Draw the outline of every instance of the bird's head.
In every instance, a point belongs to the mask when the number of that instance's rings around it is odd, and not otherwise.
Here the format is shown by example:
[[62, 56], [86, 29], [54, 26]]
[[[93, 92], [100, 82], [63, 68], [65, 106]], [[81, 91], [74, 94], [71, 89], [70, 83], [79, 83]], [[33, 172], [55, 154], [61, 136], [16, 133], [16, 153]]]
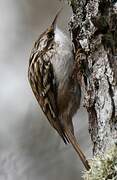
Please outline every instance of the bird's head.
[[56, 25], [58, 17], [62, 9], [60, 9], [56, 15], [52, 23], [46, 30], [47, 31], [45, 31], [41, 34], [39, 38], [36, 42], [35, 44], [35, 48], [38, 48], [39, 50], [40, 51], [44, 49], [48, 46], [48, 44], [54, 40], [55, 34]]

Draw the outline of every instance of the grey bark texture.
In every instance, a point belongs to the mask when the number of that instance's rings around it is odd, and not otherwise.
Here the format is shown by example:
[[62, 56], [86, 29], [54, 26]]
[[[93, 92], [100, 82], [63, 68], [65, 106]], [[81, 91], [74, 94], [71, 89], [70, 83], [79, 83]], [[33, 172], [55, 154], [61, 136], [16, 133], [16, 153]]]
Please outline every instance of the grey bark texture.
[[77, 76], [78, 80], [81, 84], [84, 96], [84, 106], [86, 107], [89, 117], [89, 131], [93, 144], [93, 151], [94, 155], [98, 155], [102, 154], [113, 145], [117, 143], [117, 8], [116, 3], [108, 0], [69, 0], [69, 4], [71, 5], [73, 11], [73, 15], [69, 24], [75, 50], [76, 63], [75, 65], [74, 72]]

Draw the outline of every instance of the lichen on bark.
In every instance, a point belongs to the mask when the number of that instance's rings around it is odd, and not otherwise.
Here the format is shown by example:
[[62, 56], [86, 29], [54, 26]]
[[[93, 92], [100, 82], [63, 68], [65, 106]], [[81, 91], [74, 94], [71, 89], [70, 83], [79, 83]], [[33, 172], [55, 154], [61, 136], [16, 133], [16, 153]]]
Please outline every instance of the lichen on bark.
[[89, 117], [89, 131], [93, 144], [93, 151], [94, 155], [99, 155], [104, 154], [106, 150], [110, 148], [113, 144], [117, 144], [117, 11], [116, 4], [109, 0], [81, 0], [83, 1], [75, 0], [69, 0], [69, 4], [71, 5], [73, 12], [70, 23], [69, 23], [72, 36], [73, 43], [75, 48], [76, 61], [75, 70], [75, 74], [77, 70], [77, 77], [84, 91], [84, 106], [86, 107]]

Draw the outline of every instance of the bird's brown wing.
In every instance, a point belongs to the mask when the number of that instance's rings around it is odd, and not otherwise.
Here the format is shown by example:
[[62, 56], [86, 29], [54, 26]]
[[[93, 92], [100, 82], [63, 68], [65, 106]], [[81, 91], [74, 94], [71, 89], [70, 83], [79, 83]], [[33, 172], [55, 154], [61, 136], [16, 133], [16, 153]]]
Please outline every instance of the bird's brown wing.
[[47, 55], [46, 57], [46, 61], [44, 56], [41, 52], [40, 54], [35, 52], [35, 56], [33, 52], [32, 56], [31, 54], [30, 61], [28, 75], [31, 86], [35, 96], [42, 109], [50, 123], [57, 131], [64, 141], [66, 143], [68, 142], [67, 138], [64, 132], [64, 128], [63, 128], [61, 123], [59, 119], [58, 118], [58, 112], [56, 100], [57, 100], [57, 96], [55, 80], [53, 69], [52, 65], [49, 59], [49, 55], [47, 59]]

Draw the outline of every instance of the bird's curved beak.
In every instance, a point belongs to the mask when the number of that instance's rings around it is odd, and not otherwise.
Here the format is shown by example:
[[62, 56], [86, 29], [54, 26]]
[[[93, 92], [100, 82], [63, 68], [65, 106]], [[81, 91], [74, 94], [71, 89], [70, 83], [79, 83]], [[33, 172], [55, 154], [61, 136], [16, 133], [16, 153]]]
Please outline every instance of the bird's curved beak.
[[55, 29], [56, 28], [56, 24], [58, 17], [61, 12], [63, 8], [61, 8], [57, 13], [52, 23], [51, 27]]

